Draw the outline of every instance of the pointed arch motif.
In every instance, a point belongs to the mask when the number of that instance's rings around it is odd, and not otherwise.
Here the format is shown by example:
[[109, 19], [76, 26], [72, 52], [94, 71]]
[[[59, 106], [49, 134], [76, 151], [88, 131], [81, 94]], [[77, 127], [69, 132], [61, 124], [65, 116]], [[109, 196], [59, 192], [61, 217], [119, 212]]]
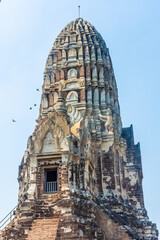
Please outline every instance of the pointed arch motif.
[[78, 95], [76, 91], [70, 91], [67, 95], [66, 99], [67, 103], [69, 101], [74, 101], [78, 102]]
[[34, 147], [34, 151], [35, 153], [54, 152], [58, 151], [62, 148], [64, 150], [69, 150], [68, 147], [68, 143], [65, 137], [65, 133], [61, 127], [62, 126], [59, 126], [53, 118], [51, 118], [47, 120], [46, 121], [37, 132], [33, 139]]

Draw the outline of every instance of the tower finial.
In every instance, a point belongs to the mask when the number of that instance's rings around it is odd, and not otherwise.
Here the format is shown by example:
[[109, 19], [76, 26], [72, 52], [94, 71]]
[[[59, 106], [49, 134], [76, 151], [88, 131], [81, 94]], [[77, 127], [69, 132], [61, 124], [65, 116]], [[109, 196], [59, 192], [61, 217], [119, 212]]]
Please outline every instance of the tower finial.
[[79, 19], [80, 17], [80, 4], [78, 7]]

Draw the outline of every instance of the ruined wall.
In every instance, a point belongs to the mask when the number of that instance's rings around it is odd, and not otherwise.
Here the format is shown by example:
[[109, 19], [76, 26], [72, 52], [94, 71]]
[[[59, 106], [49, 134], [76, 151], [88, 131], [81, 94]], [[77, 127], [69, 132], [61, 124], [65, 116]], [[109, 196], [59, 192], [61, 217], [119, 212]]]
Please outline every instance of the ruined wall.
[[126, 188], [128, 197], [132, 204], [138, 208], [142, 208], [144, 207], [144, 203], [142, 185], [142, 181], [143, 177], [142, 172], [141, 155], [140, 150], [140, 146], [139, 144], [135, 145], [134, 142], [133, 129], [132, 125], [128, 128], [124, 128], [122, 132], [122, 136], [125, 140], [126, 139], [127, 146], [126, 153], [127, 160], [125, 168], [125, 176]]

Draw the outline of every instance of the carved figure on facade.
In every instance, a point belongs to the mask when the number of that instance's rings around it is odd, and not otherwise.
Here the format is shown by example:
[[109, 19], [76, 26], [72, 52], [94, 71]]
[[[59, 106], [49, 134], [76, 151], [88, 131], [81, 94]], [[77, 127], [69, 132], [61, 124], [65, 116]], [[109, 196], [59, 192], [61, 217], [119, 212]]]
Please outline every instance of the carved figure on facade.
[[77, 70], [75, 69], [70, 69], [68, 72], [68, 78], [77, 78]]
[[99, 114], [99, 117], [101, 121], [105, 122], [105, 129], [107, 133], [107, 135], [113, 135], [113, 125], [112, 112], [110, 108], [108, 108], [107, 111], [107, 115], [106, 116]]
[[88, 160], [91, 156], [91, 150], [90, 152], [91, 146], [91, 124], [90, 120], [88, 116], [85, 116], [84, 120], [83, 118], [80, 125], [80, 140], [79, 138], [80, 144], [80, 150]]

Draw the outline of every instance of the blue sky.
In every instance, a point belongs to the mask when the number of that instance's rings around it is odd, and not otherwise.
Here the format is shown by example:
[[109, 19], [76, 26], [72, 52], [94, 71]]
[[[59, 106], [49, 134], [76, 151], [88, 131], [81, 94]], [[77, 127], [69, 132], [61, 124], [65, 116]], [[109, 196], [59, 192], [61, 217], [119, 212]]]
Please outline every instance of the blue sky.
[[[18, 185], [17, 178], [19, 165], [26, 147], [28, 137], [32, 134], [39, 111], [40, 95], [35, 88], [41, 88], [43, 81], [43, 74], [46, 60], [49, 52], [56, 37], [65, 25], [72, 20], [78, 17], [78, 10], [77, 6], [81, 4], [81, 17], [91, 22], [102, 35], [110, 51], [118, 87], [122, 121], [124, 128], [133, 124], [134, 129], [135, 143], [140, 141], [141, 145], [143, 172], [144, 176], [143, 185], [146, 208], [151, 221], [156, 222], [160, 230], [160, 163], [159, 151], [160, 145], [159, 141], [160, 127], [160, 106], [159, 102], [160, 88], [159, 72], [160, 68], [160, 29], [159, 25], [160, 21], [160, 0], [101, 0], [97, 1], [85, 0], [63, 0], [59, 1], [47, 0], [1, 0], [0, 7], [0, 86], [1, 90], [0, 99], [0, 108], [1, 112], [0, 125], [0, 131], [1, 135], [0, 140], [0, 187], [1, 191], [0, 206], [0, 220], [17, 204], [18, 190]], [[39, 105], [30, 111], [29, 109], [35, 103]], [[17, 123], [12, 123], [12, 118], [16, 119]]]

